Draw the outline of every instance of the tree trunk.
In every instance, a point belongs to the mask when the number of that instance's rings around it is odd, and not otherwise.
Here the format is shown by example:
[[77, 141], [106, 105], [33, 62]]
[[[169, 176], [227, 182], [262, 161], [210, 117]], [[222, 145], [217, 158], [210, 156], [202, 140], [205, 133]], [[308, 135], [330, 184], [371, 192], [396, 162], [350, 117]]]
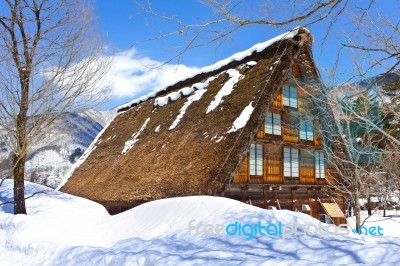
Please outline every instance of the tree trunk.
[[356, 230], [358, 231], [361, 225], [361, 210], [359, 200], [359, 196], [357, 192], [356, 191], [354, 198], [354, 214], [356, 217]]
[[368, 211], [368, 216], [371, 216], [372, 214], [372, 206], [371, 197], [372, 196], [368, 195], [367, 207]]
[[13, 172], [14, 180], [14, 214], [27, 214], [25, 205], [24, 184], [24, 176], [25, 160], [25, 156], [22, 156], [14, 155], [14, 168]]
[[26, 161], [27, 145], [27, 134], [26, 129], [27, 119], [27, 114], [29, 106], [29, 86], [30, 68], [28, 68], [23, 71], [21, 70], [20, 74], [21, 92], [21, 100], [19, 105], [20, 109], [17, 116], [16, 125], [17, 151], [14, 155], [14, 167], [13, 171], [14, 181], [14, 214], [27, 214], [25, 205], [24, 188], [25, 166]]
[[361, 223], [361, 213], [360, 202], [358, 200], [358, 196], [355, 197], [354, 206], [354, 214], [356, 217], [356, 230], [358, 231], [359, 227], [360, 229]]

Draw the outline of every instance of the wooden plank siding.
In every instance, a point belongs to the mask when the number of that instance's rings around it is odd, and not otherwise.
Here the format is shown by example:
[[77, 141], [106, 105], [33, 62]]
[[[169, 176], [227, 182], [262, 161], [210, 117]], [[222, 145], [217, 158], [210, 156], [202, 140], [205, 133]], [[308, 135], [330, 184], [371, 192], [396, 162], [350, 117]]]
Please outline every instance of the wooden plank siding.
[[[247, 154], [233, 180], [234, 183], [254, 183], [277, 184], [312, 184], [323, 185], [335, 182], [335, 174], [333, 169], [325, 169], [325, 178], [316, 178], [316, 172], [313, 159], [308, 158], [311, 165], [302, 166], [301, 157], [302, 151], [308, 151], [321, 150], [323, 143], [323, 136], [320, 130], [320, 125], [318, 120], [313, 117], [309, 118], [313, 120], [314, 131], [312, 140], [301, 140], [299, 126], [300, 116], [307, 116], [306, 112], [312, 107], [312, 103], [307, 97], [308, 93], [298, 86], [290, 85], [297, 88], [298, 104], [298, 108], [283, 106], [283, 95], [282, 90], [279, 91], [272, 105], [268, 111], [274, 114], [279, 114], [281, 121], [281, 135], [271, 134], [266, 133], [266, 128], [265, 121], [262, 123], [253, 143], [263, 145], [263, 176], [254, 176], [250, 175], [249, 162], [249, 155]], [[284, 177], [283, 149], [286, 148], [294, 148], [299, 150], [299, 177]], [[293, 66], [293, 76], [299, 77], [298, 67]]]
[[277, 95], [272, 104], [272, 107], [278, 108], [282, 108], [283, 106], [283, 100], [282, 91], [280, 90]]
[[281, 149], [278, 145], [267, 144], [263, 147], [267, 149], [266, 150], [264, 158], [265, 162], [264, 181], [266, 183], [282, 183], [283, 181], [283, 169], [282, 160], [283, 162]]
[[[285, 209], [304, 212], [319, 220], [321, 215], [326, 213], [320, 202], [337, 202], [343, 211], [345, 207], [345, 199], [336, 191], [330, 191], [329, 185], [337, 182], [338, 175], [326, 160], [327, 157], [325, 153], [324, 176], [317, 176], [315, 151], [321, 151], [323, 146], [323, 136], [320, 129], [320, 124], [317, 118], [310, 114], [309, 110], [314, 107], [308, 97], [313, 88], [306, 88], [307, 92], [298, 87], [294, 82], [289, 80], [287, 85], [291, 88], [297, 87], [297, 108], [284, 106], [284, 99], [282, 90], [278, 92], [277, 96], [268, 111], [273, 114], [265, 114], [271, 124], [268, 128], [270, 133], [266, 133], [266, 121], [264, 120], [252, 143], [263, 146], [262, 175], [250, 175], [250, 169], [249, 152], [245, 157], [231, 184], [225, 192], [225, 196], [240, 200], [262, 208], [274, 206], [278, 209]], [[296, 165], [296, 155], [298, 166], [298, 178], [296, 168], [284, 169], [284, 148], [292, 148], [286, 151], [291, 166]], [[311, 120], [313, 124], [312, 139], [305, 140], [300, 137], [309, 138], [310, 132], [305, 123]], [[292, 75], [296, 78], [300, 77], [300, 70], [294, 65]], [[334, 218], [334, 224], [346, 223], [342, 218]], [[280, 130], [276, 129], [275, 119], [279, 119], [280, 114]], [[304, 211], [302, 205], [309, 205], [310, 211]], [[284, 175], [285, 171], [291, 177]], [[304, 131], [300, 132], [301, 126]], [[298, 149], [298, 155], [295, 154]]]

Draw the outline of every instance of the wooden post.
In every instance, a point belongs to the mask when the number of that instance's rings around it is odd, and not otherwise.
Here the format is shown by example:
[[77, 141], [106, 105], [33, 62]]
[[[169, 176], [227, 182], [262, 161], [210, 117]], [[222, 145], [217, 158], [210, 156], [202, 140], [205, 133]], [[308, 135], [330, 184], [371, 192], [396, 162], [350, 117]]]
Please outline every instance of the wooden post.
[[291, 197], [292, 205], [291, 203], [292, 207], [292, 211], [295, 211], [294, 194], [294, 190], [295, 189], [291, 188]]
[[311, 198], [311, 193], [309, 189], [307, 189], [308, 204], [310, 207], [310, 216], [314, 217], [313, 214], [313, 208]]
[[241, 186], [241, 201], [245, 203], [246, 203], [246, 188], [245, 186]]
[[267, 203], [268, 205], [267, 201], [267, 197], [268, 199], [267, 195], [268, 191], [267, 193], [267, 189], [264, 185], [263, 190], [264, 204], [264, 209], [267, 209]]

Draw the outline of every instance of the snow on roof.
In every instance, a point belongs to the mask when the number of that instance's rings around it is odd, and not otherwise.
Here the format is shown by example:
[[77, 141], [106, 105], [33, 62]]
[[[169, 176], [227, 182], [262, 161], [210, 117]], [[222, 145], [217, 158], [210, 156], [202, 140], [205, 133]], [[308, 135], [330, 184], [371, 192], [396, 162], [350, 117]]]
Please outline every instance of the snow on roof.
[[[206, 91], [206, 90], [204, 87], [203, 89], [197, 90], [194, 94], [190, 96], [180, 110], [180, 112], [179, 114], [173, 122], [169, 129], [170, 130], [174, 129], [179, 123], [183, 117], [188, 107], [195, 101], [196, 101], [200, 100], [202, 96]], [[207, 84], [209, 81], [208, 79]]]
[[254, 108], [252, 105], [253, 102], [250, 102], [248, 106], [245, 107], [239, 116], [234, 122], [232, 126], [227, 133], [229, 133], [237, 131], [239, 129], [243, 128], [247, 123], [254, 109]]
[[212, 102], [209, 105], [206, 111], [206, 113], [208, 113], [214, 110], [221, 102], [223, 97], [229, 95], [232, 91], [234, 86], [239, 80], [243, 78], [243, 74], [242, 76], [236, 69], [229, 69], [227, 72], [230, 78], [219, 91]]
[[126, 141], [123, 149], [121, 153], [122, 154], [126, 154], [134, 145], [138, 140], [138, 138], [143, 131], [146, 127], [147, 123], [149, 122], [150, 118], [147, 118], [140, 129], [139, 130], [139, 131], [134, 133], [131, 138], [127, 141]]
[[[156, 96], [160, 92], [165, 90], [169, 87], [181, 81], [191, 78], [195, 76], [203, 73], [207, 73], [218, 69], [230, 63], [230, 62], [243, 60], [245, 57], [249, 56], [255, 52], [259, 52], [265, 49], [276, 42], [292, 38], [298, 33], [300, 27], [296, 27], [295, 29], [291, 30], [264, 42], [259, 43], [244, 51], [236, 53], [231, 56], [216, 63], [202, 68], [199, 71], [187, 76], [180, 76], [176, 81], [172, 83], [155, 90], [148, 94], [140, 97], [118, 107], [117, 110], [128, 108], [133, 105], [138, 104]], [[307, 29], [301, 28], [307, 31]]]
[[195, 83], [190, 87], [185, 87], [177, 91], [172, 92], [165, 96], [157, 97], [154, 102], [154, 106], [160, 106], [160, 107], [164, 106], [169, 102], [175, 101], [179, 99], [183, 96], [187, 96], [191, 94], [196, 90], [202, 90], [207, 88], [210, 82], [216, 78], [216, 76], [212, 76], [214, 77], [209, 78], [204, 82]]

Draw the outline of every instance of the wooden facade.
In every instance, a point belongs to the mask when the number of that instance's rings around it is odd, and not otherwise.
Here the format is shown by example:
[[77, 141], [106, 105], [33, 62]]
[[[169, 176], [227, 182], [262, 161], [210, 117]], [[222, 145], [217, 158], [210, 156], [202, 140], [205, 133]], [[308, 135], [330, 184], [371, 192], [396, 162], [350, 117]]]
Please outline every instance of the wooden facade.
[[[333, 189], [329, 184], [333, 184], [337, 179], [334, 168], [330, 165], [323, 149], [323, 136], [321, 132], [318, 117], [311, 115], [312, 103], [309, 91], [305, 91], [303, 86], [298, 86], [291, 78], [278, 93], [268, 111], [267, 115], [251, 145], [250, 150], [243, 160], [232, 182], [224, 192], [224, 196], [240, 200], [264, 208], [288, 209], [295, 211], [305, 212], [318, 219], [325, 220], [327, 212], [321, 203], [337, 203], [344, 213], [345, 207], [345, 201], [342, 195]], [[331, 221], [337, 224], [346, 223], [345, 217], [330, 217]], [[293, 67], [293, 76], [297, 79], [299, 74], [296, 67]]]

